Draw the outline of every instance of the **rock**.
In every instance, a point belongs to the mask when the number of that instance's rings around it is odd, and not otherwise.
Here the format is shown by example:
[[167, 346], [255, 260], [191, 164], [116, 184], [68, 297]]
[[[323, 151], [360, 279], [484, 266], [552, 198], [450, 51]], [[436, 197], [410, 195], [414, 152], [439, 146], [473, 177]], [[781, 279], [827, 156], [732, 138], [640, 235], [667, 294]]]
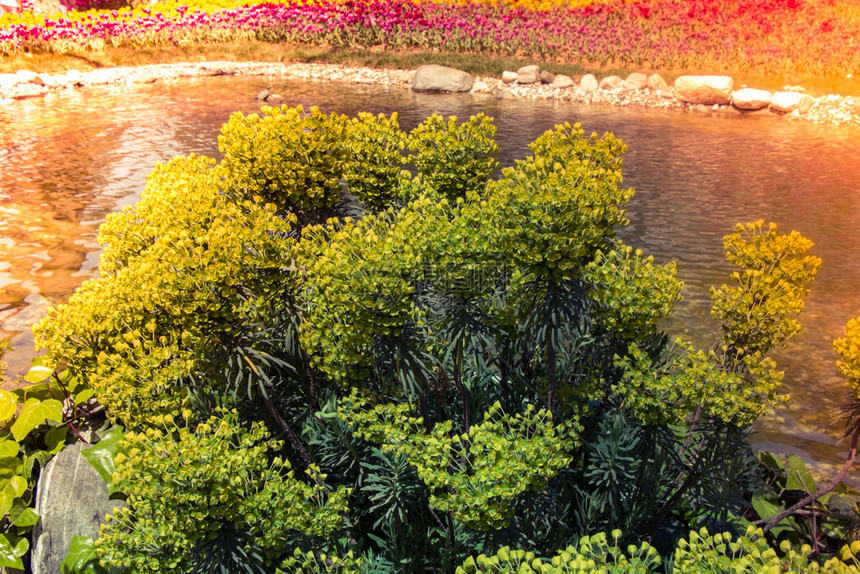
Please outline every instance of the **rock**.
[[555, 78], [555, 74], [552, 73], [547, 70], [542, 70], [539, 75], [540, 82], [543, 84], [552, 84]]
[[509, 84], [516, 82], [518, 76], [517, 72], [509, 71], [505, 70], [507, 71], [503, 71], [501, 79], [504, 83]]
[[28, 83], [36, 85], [44, 85], [45, 83], [43, 79], [37, 73], [27, 70], [19, 70], [15, 75], [17, 84], [26, 84]]
[[600, 90], [607, 89], [614, 89], [618, 87], [623, 81], [620, 77], [615, 75], [611, 75], [601, 79], [598, 86]]
[[599, 86], [598, 82], [595, 76], [591, 74], [587, 74], [581, 78], [580, 83], [580, 89], [588, 93], [598, 90]]
[[100, 525], [106, 514], [111, 513], [115, 507], [125, 506], [123, 502], [108, 499], [107, 485], [81, 454], [85, 444], [78, 442], [65, 448], [46, 465], [40, 476], [36, 493], [36, 510], [42, 518], [33, 533], [33, 546], [31, 554], [32, 574], [55, 574], [60, 572], [60, 563], [68, 552], [73, 537], [77, 535], [97, 538]]
[[149, 71], [145, 70], [141, 70], [131, 79], [132, 83], [153, 83], [157, 82], [159, 78], [156, 72]]
[[749, 88], [743, 88], [732, 93], [732, 104], [737, 108], [744, 110], [756, 110], [769, 106], [771, 99], [771, 93], [768, 91]]
[[472, 76], [466, 72], [441, 65], [430, 64], [420, 66], [416, 71], [412, 84], [413, 90], [420, 91], [466, 92], [471, 90], [474, 82]]
[[473, 86], [471, 91], [484, 93], [489, 91], [489, 85], [482, 81], [476, 81]]
[[540, 68], [536, 65], [528, 65], [520, 68], [517, 72], [517, 83], [522, 84], [532, 84], [537, 83], [540, 79]]
[[795, 92], [775, 92], [770, 101], [770, 110], [781, 113], [790, 113], [796, 110], [801, 114], [806, 113], [811, 108], [815, 101], [811, 96]]
[[569, 76], [561, 74], [556, 75], [551, 84], [551, 88], [560, 89], [567, 88], [575, 85], [574, 80]]
[[674, 93], [676, 98], [687, 103], [708, 105], [719, 104], [723, 105], [729, 103], [733, 86], [733, 80], [727, 76], [681, 76], [674, 82]]
[[267, 101], [271, 95], [268, 89], [264, 89], [260, 91], [255, 95], [254, 99], [260, 101]]
[[640, 73], [631, 73], [624, 81], [622, 84], [622, 87], [629, 90], [637, 91], [642, 89], [646, 86], [647, 82], [647, 75]]
[[502, 88], [494, 91], [494, 96], [498, 99], [512, 99], [515, 97], [509, 88]]
[[669, 86], [663, 78], [658, 74], [656, 73], [651, 75], [647, 78], [646, 85], [649, 89], [654, 90], [666, 91]]
[[66, 72], [65, 77], [65, 83], [69, 85], [74, 86], [81, 84], [81, 73], [77, 70], [72, 69]]
[[15, 87], [12, 95], [16, 98], [22, 98], [35, 97], [43, 95], [47, 92], [47, 89], [43, 86], [32, 84], [20, 84]]
[[787, 92], [794, 92], [803, 94], [807, 94], [807, 90], [801, 86], [793, 85], [785, 85], [780, 91]]

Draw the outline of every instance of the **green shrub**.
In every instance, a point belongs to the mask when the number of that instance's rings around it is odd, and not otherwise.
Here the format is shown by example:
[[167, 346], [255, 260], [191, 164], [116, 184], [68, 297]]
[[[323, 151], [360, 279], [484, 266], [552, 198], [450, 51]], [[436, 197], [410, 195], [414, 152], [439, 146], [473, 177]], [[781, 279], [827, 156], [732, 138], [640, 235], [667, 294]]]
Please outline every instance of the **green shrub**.
[[[130, 567], [133, 572], [187, 572], [209, 562], [254, 566], [255, 571], [286, 557], [306, 538], [326, 540], [337, 538], [342, 527], [349, 491], [342, 487], [328, 494], [323, 486], [309, 479], [310, 484], [295, 477], [289, 463], [273, 456], [282, 448], [281, 443], [270, 438], [261, 424], [254, 424], [249, 430], [241, 427], [235, 413], [221, 413], [190, 430], [184, 422], [169, 415], [155, 419], [156, 425], [145, 432], [127, 434], [123, 443], [124, 451], [115, 456], [116, 469], [112, 482], [127, 495], [128, 506], [109, 516], [96, 543], [97, 554], [105, 565]], [[225, 555], [213, 561], [212, 554]]]
[[[214, 571], [453, 572], [470, 555], [496, 556], [503, 547], [523, 548], [512, 568], [556, 568], [550, 557], [580, 538], [584, 544], [565, 551], [577, 568], [648, 572], [659, 563], [654, 550], [639, 541], [659, 540], [666, 561], [681, 534], [704, 526], [725, 530], [754, 517], [748, 503], [759, 486], [745, 429], [776, 401], [781, 375], [766, 354], [797, 332], [801, 300], [818, 267], [805, 238], [752, 224], [725, 238], [735, 284], [711, 292], [724, 335], [708, 352], [683, 341], [670, 345], [661, 325], [681, 296], [674, 264], [658, 265], [614, 236], [633, 191], [622, 188], [621, 141], [565, 124], [545, 133], [531, 145], [532, 155], [489, 179], [496, 166], [493, 123], [481, 115], [461, 124], [434, 116], [406, 135], [393, 117], [363, 115], [355, 120], [295, 108], [267, 109], [259, 116], [233, 115], [218, 139], [225, 159], [179, 158], [154, 170], [140, 203], [109, 219], [100, 233], [105, 249], [101, 278], [90, 282], [37, 326], [37, 337], [54, 362], [93, 387], [115, 421], [128, 427], [127, 450], [118, 460], [116, 482], [131, 504], [104, 528], [96, 547], [103, 563], [132, 565], [132, 571]], [[852, 331], [839, 348], [847, 375], [854, 374]], [[591, 534], [621, 528], [632, 551], [620, 551], [622, 541]]]

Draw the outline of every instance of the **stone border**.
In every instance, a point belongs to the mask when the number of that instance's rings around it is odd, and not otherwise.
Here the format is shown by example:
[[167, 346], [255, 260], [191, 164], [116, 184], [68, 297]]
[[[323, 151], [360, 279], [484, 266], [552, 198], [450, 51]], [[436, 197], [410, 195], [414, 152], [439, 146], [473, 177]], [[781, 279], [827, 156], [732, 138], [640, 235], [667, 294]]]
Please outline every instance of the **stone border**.
[[[489, 94], [502, 99], [515, 98], [548, 99], [619, 106], [633, 106], [657, 109], [691, 110], [706, 113], [770, 114], [819, 124], [860, 126], [860, 97], [846, 97], [831, 95], [814, 98], [805, 94], [802, 88], [788, 86], [776, 94], [742, 87], [734, 92], [731, 78], [724, 76], [685, 76], [677, 79], [674, 87], [669, 87], [659, 75], [632, 74], [625, 79], [613, 75], [599, 80], [590, 74], [577, 78], [553, 74], [536, 66], [527, 66], [516, 72], [505, 72], [501, 78], [477, 77], [471, 83], [470, 92]], [[150, 83], [181, 78], [227, 75], [267, 76], [288, 79], [310, 79], [411, 88], [416, 71], [367, 68], [335, 64], [203, 62], [100, 69], [88, 72], [71, 71], [54, 75], [20, 71], [15, 74], [0, 74], [0, 105], [13, 105], [17, 100], [85, 86], [116, 84]], [[712, 96], [692, 95], [697, 91], [689, 83], [715, 82], [725, 95], [713, 100]], [[266, 101], [277, 104], [278, 96], [266, 95]]]

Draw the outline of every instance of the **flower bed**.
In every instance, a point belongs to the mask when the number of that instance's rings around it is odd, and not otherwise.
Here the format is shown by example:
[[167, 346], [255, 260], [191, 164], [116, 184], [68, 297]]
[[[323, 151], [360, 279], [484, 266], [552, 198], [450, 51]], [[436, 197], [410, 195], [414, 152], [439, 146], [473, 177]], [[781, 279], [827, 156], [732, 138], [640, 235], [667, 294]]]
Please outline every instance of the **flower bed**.
[[860, 72], [860, 7], [843, 0], [624, 0], [592, 2], [573, 0], [572, 5], [553, 5], [554, 0], [516, 0], [506, 3], [487, 2], [465, 3], [417, 2], [409, 0], [361, 0], [302, 2], [233, 3], [226, 0], [220, 2], [160, 3], [150, 8], [81, 12], [73, 11], [64, 17], [6, 16], [0, 19], [0, 55], [24, 51], [66, 52], [103, 46], [143, 46], [176, 45], [252, 39], [345, 47], [426, 48], [463, 52], [490, 53], [644, 68], [720, 72], [749, 71], [768, 74], [846, 75]]

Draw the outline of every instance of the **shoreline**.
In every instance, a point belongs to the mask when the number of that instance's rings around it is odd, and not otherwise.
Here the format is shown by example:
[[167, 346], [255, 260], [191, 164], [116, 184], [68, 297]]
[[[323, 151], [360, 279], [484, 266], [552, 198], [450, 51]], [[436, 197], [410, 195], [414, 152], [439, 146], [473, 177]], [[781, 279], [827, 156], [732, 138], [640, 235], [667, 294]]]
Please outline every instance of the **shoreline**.
[[[198, 77], [231, 75], [276, 77], [284, 79], [304, 79], [411, 88], [415, 70], [374, 68], [337, 64], [241, 62], [214, 61], [197, 63], [157, 64], [134, 67], [103, 68], [87, 72], [71, 71], [61, 74], [40, 74], [23, 70], [13, 74], [0, 74], [0, 106], [12, 106], [19, 100], [82, 87], [112, 84], [128, 85]], [[783, 116], [787, 119], [825, 125], [860, 127], [860, 97], [829, 95], [816, 97], [807, 112], [775, 113], [765, 108], [754, 111], [741, 110], [731, 105], [715, 105], [689, 104], [675, 98], [671, 87], [666, 89], [632, 88], [621, 82], [614, 88], [604, 88], [588, 91], [582, 89], [577, 78], [567, 87], [553, 87], [549, 84], [527, 84], [507, 83], [499, 78], [476, 76], [470, 92], [489, 94], [501, 99], [540, 99], [602, 104], [621, 107], [633, 106], [647, 108], [722, 114]], [[268, 103], [278, 104], [277, 96], [269, 96]], [[786, 91], [805, 91], [798, 87], [786, 87]]]

